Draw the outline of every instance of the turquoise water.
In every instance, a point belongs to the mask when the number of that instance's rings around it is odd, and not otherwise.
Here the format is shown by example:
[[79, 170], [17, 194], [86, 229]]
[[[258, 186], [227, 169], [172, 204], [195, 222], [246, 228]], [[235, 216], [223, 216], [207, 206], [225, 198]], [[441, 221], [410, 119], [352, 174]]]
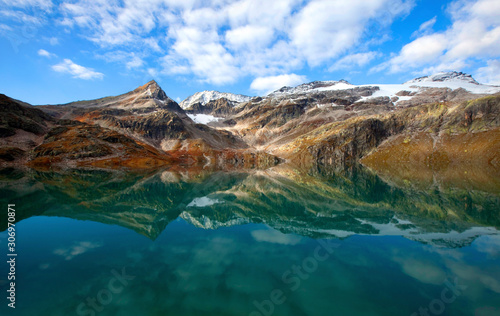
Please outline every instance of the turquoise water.
[[[0, 306], [0, 315], [411, 315], [500, 315], [500, 277], [499, 192], [448, 185], [423, 189], [418, 186], [392, 184], [363, 169], [337, 171], [318, 169], [300, 170], [278, 168], [266, 171], [232, 172], [176, 172], [165, 170], [154, 173], [140, 173], [94, 170], [75, 170], [52, 172], [5, 169], [0, 174], [0, 201], [4, 215], [8, 203], [16, 204], [16, 310], [8, 307], [6, 278], [9, 268], [4, 259], [1, 263], [0, 286], [3, 294]], [[0, 244], [3, 258], [7, 252], [6, 213], [1, 220]]]

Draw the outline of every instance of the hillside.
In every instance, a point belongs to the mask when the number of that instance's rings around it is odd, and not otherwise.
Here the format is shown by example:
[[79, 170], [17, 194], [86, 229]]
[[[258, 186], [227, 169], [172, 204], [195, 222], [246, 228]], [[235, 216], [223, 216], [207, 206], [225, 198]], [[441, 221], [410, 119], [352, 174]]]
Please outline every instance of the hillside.
[[362, 162], [374, 169], [385, 169], [409, 163], [420, 164], [432, 169], [444, 169], [466, 164], [476, 164], [499, 173], [500, 131], [500, 87], [479, 84], [469, 74], [450, 72], [418, 78], [398, 85], [354, 85], [344, 81], [316, 81], [293, 87], [284, 87], [262, 97], [250, 97], [212, 91], [200, 92], [183, 101], [180, 106], [168, 96], [154, 80], [123, 95], [59, 105], [34, 106], [2, 96], [1, 147], [0, 158], [3, 165], [21, 164], [42, 165], [77, 165], [151, 167], [168, 164], [180, 164], [224, 167], [228, 165], [247, 167], [265, 167], [276, 164], [285, 159], [296, 164], [328, 164], [346, 166]]

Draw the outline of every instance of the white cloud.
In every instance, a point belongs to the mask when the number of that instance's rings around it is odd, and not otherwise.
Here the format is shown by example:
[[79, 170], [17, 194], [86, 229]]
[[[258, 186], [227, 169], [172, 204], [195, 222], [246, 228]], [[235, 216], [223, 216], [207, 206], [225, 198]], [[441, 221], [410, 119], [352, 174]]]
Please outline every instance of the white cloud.
[[12, 28], [9, 26], [5, 24], [0, 24], [0, 31], [3, 31], [8, 32], [12, 31]]
[[53, 6], [53, 4], [51, 0], [0, 0], [0, 4], [2, 4], [6, 6], [7, 7], [16, 7], [20, 8], [33, 7], [37, 7], [45, 9], [47, 9]]
[[139, 68], [145, 64], [145, 62], [142, 57], [138, 54], [133, 52], [128, 52], [120, 50], [115, 50], [106, 53], [102, 55], [95, 55], [96, 57], [104, 60], [107, 62], [117, 62], [125, 64], [126, 68], [130, 70], [130, 69], [134, 69]]
[[[64, 3], [59, 6], [62, 13], [60, 24], [71, 30], [83, 29], [85, 37], [106, 49], [119, 49], [134, 52], [143, 59], [154, 56], [164, 68], [160, 73], [172, 75], [193, 75], [201, 81], [216, 84], [232, 83], [246, 75], [263, 77], [292, 72], [305, 64], [316, 65], [329, 61], [357, 45], [365, 34], [366, 29], [377, 20], [378, 31], [381, 25], [388, 25], [397, 16], [406, 14], [413, 7], [413, 0], [375, 0], [371, 1], [353, 0], [348, 2], [319, 0], [224, 0], [212, 2], [171, 0], [167, 1], [155, 0], [113, 2], [102, 0], [77, 0], [71, 3]], [[123, 60], [125, 67], [140, 63], [133, 63]], [[380, 37], [384, 37], [383, 32], [378, 32]]]
[[37, 53], [38, 53], [39, 56], [47, 57], [48, 58], [55, 57], [56, 55], [47, 51], [43, 49], [39, 49]]
[[204, 81], [216, 84], [222, 84], [234, 82], [238, 78], [240, 74], [234, 58], [222, 45], [218, 40], [218, 34], [214, 31], [203, 31], [194, 27], [185, 27], [174, 30], [174, 35], [177, 39], [171, 50], [170, 55], [172, 57], [171, 61], [183, 63], [184, 62], [189, 66], [189, 70]]
[[284, 75], [261, 77], [256, 78], [251, 84], [250, 88], [255, 91], [260, 92], [268, 93], [276, 90], [284, 86], [295, 86], [299, 84], [303, 83], [307, 81], [307, 77], [294, 74], [284, 74]]
[[393, 0], [379, 0], [367, 1], [361, 0], [339, 1], [318, 0], [309, 2], [298, 14], [297, 18], [293, 23], [293, 28], [291, 33], [292, 43], [303, 53], [304, 57], [310, 65], [315, 66], [326, 60], [337, 57], [359, 42], [365, 29], [372, 19], [379, 18], [386, 23], [392, 20], [395, 16], [406, 13], [410, 10], [413, 5], [410, 1], [405, 2]]
[[264, 26], [250, 25], [245, 26], [230, 30], [226, 32], [226, 40], [228, 44], [232, 47], [237, 48], [258, 48], [265, 47], [269, 45], [273, 38], [273, 30], [269, 28]]
[[159, 44], [159, 43], [158, 39], [154, 38], [146, 38], [145, 40], [144, 38], [144, 43], [147, 47], [151, 48], [154, 52], [161, 52], [162, 50]]
[[433, 30], [432, 29], [436, 22], [437, 21], [437, 17], [436, 16], [431, 19], [421, 24], [418, 30], [414, 32], [411, 36], [413, 38], [424, 35], [425, 35]]
[[144, 63], [144, 61], [140, 58], [139, 57], [134, 55], [131, 60], [126, 63], [126, 67], [129, 69], [141, 67]]
[[147, 74], [152, 77], [155, 78], [153, 77], [157, 77], [158, 73], [158, 71], [154, 68], [148, 68], [147, 70]]
[[388, 69], [392, 72], [401, 72], [426, 67], [430, 70], [457, 70], [469, 64], [468, 59], [488, 59], [500, 57], [500, 2], [495, 0], [479, 0], [475, 1], [459, 0], [452, 3], [448, 10], [454, 23], [445, 31], [433, 33], [429, 31], [432, 20], [423, 24], [420, 29], [427, 29], [427, 32], [404, 46], [399, 53], [378, 69]]
[[[24, 12], [20, 10], [0, 10], [0, 16], [6, 19], [21, 23], [25, 27], [30, 27], [24, 31], [29, 31], [34, 32], [46, 21], [45, 17], [39, 14], [35, 15], [31, 15]], [[32, 37], [31, 33], [27, 33], [27, 37]]]
[[331, 71], [342, 69], [348, 69], [365, 66], [378, 56], [379, 54], [375, 52], [369, 52], [365, 53], [359, 53], [345, 56], [336, 62], [328, 70]]
[[104, 74], [94, 71], [93, 69], [84, 67], [74, 63], [71, 59], [64, 59], [64, 61], [51, 67], [54, 71], [73, 75], [73, 78], [77, 78], [86, 80], [95, 79], [102, 79], [104, 76]]
[[419, 67], [435, 60], [443, 54], [447, 46], [446, 36], [443, 34], [433, 34], [431, 35], [423, 36], [405, 45], [401, 50], [398, 56], [393, 58], [390, 63], [390, 70], [393, 72], [397, 72], [402, 71], [410, 67], [415, 68]]
[[500, 85], [500, 60], [488, 60], [487, 62], [487, 66], [479, 68], [476, 73], [475, 76], [478, 81], [478, 82], [486, 84], [496, 85]]

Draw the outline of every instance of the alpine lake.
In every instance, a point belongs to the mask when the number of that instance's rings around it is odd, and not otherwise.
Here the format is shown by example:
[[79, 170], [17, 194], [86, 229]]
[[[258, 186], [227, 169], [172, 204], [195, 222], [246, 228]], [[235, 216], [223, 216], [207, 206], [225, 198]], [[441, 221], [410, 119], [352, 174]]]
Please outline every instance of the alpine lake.
[[[57, 170], [5, 169], [0, 170], [1, 231], [0, 246], [2, 259], [0, 263], [1, 315], [111, 315], [115, 316], [160, 315], [247, 315], [251, 316], [290, 315], [472, 315], [481, 316], [500, 315], [500, 180], [495, 174], [467, 172], [456, 174], [378, 174], [361, 166], [341, 169], [325, 166], [294, 167], [279, 165], [265, 170], [244, 170], [166, 169], [151, 171], [84, 169]], [[15, 213], [14, 230], [9, 230], [8, 204]], [[15, 254], [15, 280], [8, 279], [12, 266], [10, 252]], [[11, 282], [15, 283], [15, 308], [9, 307], [11, 300]], [[15, 249], [9, 250], [9, 238], [15, 234]]]

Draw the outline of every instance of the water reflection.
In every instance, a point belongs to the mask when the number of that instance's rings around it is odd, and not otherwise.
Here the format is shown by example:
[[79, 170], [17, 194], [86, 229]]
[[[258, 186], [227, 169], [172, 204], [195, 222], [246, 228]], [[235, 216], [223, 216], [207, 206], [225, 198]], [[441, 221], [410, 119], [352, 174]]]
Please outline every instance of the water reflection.
[[[489, 315], [499, 310], [500, 278], [499, 194], [493, 191], [451, 186], [429, 188], [381, 178], [366, 169], [337, 170], [319, 166], [303, 169], [282, 165], [271, 169], [242, 172], [206, 172], [202, 170], [164, 170], [142, 173], [96, 170], [43, 171], [3, 169], [0, 180], [0, 202], [16, 204], [18, 227], [18, 251], [22, 259], [18, 266], [18, 308], [14, 313], [4, 304], [0, 305], [0, 315], [368, 315], [410, 315], [430, 306], [440, 300], [443, 290], [456, 283], [459, 290], [451, 303], [443, 303], [443, 315]], [[131, 277], [108, 299], [102, 295], [117, 273]], [[272, 303], [272, 294], [281, 291], [280, 304]], [[0, 234], [0, 244], [5, 245], [6, 231]], [[0, 279], [0, 289], [6, 288], [6, 280]], [[2, 262], [0, 270], [4, 276], [7, 266]], [[5, 217], [0, 222], [5, 227]]]
[[[244, 172], [220, 172], [162, 170], [157, 172], [141, 173], [84, 169], [53, 172], [26, 170], [4, 169], [1, 174], [0, 190], [2, 203], [18, 203], [18, 220], [38, 215], [59, 216], [119, 225], [133, 230], [152, 239], [156, 239], [170, 222], [180, 217], [197, 227], [212, 229], [248, 223], [264, 223], [280, 231], [318, 238], [346, 237], [356, 234], [385, 235], [401, 235], [411, 239], [451, 246], [467, 245], [477, 235], [495, 233], [500, 224], [500, 193], [450, 187], [443, 189], [433, 187], [425, 189], [409, 185], [390, 184], [373, 173], [361, 167], [341, 170], [318, 166], [303, 170], [284, 165], [269, 169]], [[5, 227], [5, 217], [0, 222]]]

